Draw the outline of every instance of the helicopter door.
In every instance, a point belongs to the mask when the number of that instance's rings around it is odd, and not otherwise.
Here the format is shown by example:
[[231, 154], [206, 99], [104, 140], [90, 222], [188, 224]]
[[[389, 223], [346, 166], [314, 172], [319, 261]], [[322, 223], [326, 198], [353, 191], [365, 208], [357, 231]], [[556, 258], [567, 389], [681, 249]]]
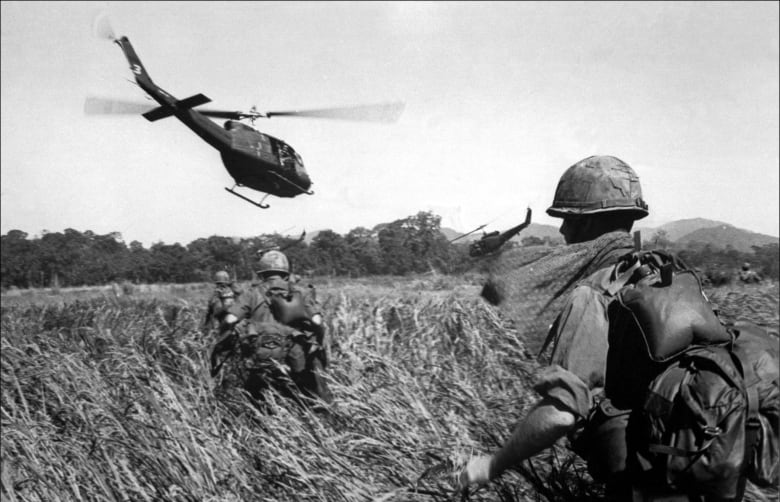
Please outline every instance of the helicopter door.
[[238, 127], [234, 126], [231, 130], [232, 144], [232, 148], [250, 155], [257, 157], [266, 162], [277, 164], [278, 162], [272, 148], [269, 138], [265, 135], [240, 123], [237, 123]]
[[264, 134], [258, 133], [258, 138], [255, 144], [255, 152], [261, 159], [265, 161], [272, 162], [276, 160], [274, 155], [270, 140]]

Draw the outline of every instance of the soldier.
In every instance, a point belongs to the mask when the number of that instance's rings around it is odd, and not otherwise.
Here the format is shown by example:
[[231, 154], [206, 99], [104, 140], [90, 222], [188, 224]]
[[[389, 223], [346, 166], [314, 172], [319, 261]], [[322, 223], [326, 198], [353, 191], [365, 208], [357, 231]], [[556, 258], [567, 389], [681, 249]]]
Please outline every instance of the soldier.
[[755, 271], [751, 270], [751, 266], [749, 262], [745, 262], [742, 266], [738, 276], [740, 280], [745, 283], [757, 283], [761, 281], [761, 278]]
[[204, 328], [208, 331], [218, 328], [228, 309], [240, 295], [241, 291], [240, 287], [230, 280], [229, 275], [226, 271], [217, 271], [214, 276], [215, 288], [214, 292], [209, 300], [204, 324]]
[[[617, 158], [608, 156], [593, 156], [576, 163], [565, 172], [559, 181], [552, 206], [547, 211], [548, 215], [564, 219], [560, 231], [569, 249], [573, 249], [589, 268], [580, 278], [563, 277], [559, 280], [566, 285], [563, 307], [551, 327], [549, 336], [553, 343], [549, 366], [542, 371], [534, 389], [541, 397], [516, 427], [508, 441], [497, 451], [490, 455], [472, 457], [459, 475], [460, 487], [465, 488], [472, 484], [485, 484], [509, 468], [550, 447], [559, 439], [567, 435], [574, 440], [604, 397], [604, 387], [611, 385], [606, 381], [610, 316], [615, 298], [609, 290], [613, 268], [620, 258], [632, 250], [630, 232], [634, 221], [648, 215], [648, 205], [643, 201], [638, 176], [629, 166]], [[599, 481], [606, 482], [607, 498], [611, 500], [636, 500], [637, 493], [650, 497], [645, 486], [638, 489], [627, 468], [625, 440], [618, 438], [613, 442], [601, 441], [588, 456], [590, 468], [590, 459], [604, 453], [598, 460], [604, 464]], [[669, 501], [700, 500], [673, 493]]]
[[[306, 291], [291, 283], [289, 261], [281, 251], [273, 250], [262, 254], [257, 272], [260, 281], [238, 299], [227, 311], [220, 329], [229, 336], [234, 329], [239, 333], [242, 357], [246, 359], [242, 365], [250, 370], [243, 383], [254, 396], [259, 397], [263, 388], [283, 377], [278, 370], [283, 368], [297, 387], [310, 397], [318, 397], [329, 404], [333, 399], [322, 373], [327, 365], [327, 354], [324, 345], [325, 334], [320, 308], [313, 286], [309, 286]], [[221, 348], [219, 343], [212, 357], [212, 365]]]

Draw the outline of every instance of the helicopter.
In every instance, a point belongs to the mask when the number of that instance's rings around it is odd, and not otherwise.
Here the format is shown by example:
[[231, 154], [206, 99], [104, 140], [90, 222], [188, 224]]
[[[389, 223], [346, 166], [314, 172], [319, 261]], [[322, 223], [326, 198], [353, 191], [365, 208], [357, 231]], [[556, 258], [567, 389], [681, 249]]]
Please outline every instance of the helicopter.
[[[174, 116], [220, 153], [223, 164], [235, 182], [232, 188], [224, 187], [228, 192], [262, 209], [271, 207], [263, 202], [270, 195], [291, 198], [303, 194], [312, 195], [311, 182], [300, 155], [286, 142], [254, 128], [254, 121], [259, 118], [269, 118], [277, 116], [327, 118], [379, 122], [396, 122], [405, 106], [400, 102], [294, 111], [259, 112], [254, 105], [248, 112], [200, 109], [194, 108], [212, 101], [201, 93], [179, 100], [155, 84], [150, 77], [127, 37], [116, 38], [111, 31], [105, 35], [121, 48], [134, 75], [135, 83], [159, 105], [152, 109], [143, 104], [93, 97], [88, 97], [85, 103], [85, 114], [106, 114], [138, 113], [151, 122]], [[236, 191], [236, 187], [246, 187], [265, 194], [259, 203]], [[207, 117], [228, 119], [222, 127]], [[248, 118], [251, 125], [241, 121]]]
[[[476, 258], [490, 254], [497, 251], [509, 240], [516, 235], [522, 230], [531, 224], [532, 209], [527, 208], [526, 217], [524, 222], [503, 232], [495, 231], [488, 233], [483, 232], [483, 236], [477, 241], [472, 243], [469, 248], [469, 255]], [[464, 235], [465, 236], [484, 227], [485, 225], [484, 225]]]
[[298, 238], [285, 237], [282, 239], [288, 240], [288, 243], [283, 246], [279, 245], [277, 242], [269, 241], [265, 241], [262, 246], [256, 252], [257, 256], [261, 256], [267, 252], [273, 250], [283, 252], [305, 241], [306, 233], [305, 228]]

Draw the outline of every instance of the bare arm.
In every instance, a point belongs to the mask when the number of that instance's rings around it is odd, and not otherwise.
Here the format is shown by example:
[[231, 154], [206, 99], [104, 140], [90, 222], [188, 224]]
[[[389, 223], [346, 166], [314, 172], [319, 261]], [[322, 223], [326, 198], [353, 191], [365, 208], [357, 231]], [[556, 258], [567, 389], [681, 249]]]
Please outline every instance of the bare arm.
[[575, 423], [575, 416], [550, 399], [543, 399], [537, 403], [520, 423], [515, 428], [510, 438], [503, 447], [493, 454], [490, 466], [490, 479], [499, 475], [507, 469], [553, 445], [559, 439], [571, 431]]
[[491, 455], [472, 458], [462, 473], [460, 479], [461, 488], [473, 483], [483, 484], [499, 476], [506, 470], [547, 448], [551, 447], [556, 441], [567, 434], [574, 426], [576, 421], [575, 415], [550, 399], [541, 399], [516, 426], [509, 440], [496, 452]]

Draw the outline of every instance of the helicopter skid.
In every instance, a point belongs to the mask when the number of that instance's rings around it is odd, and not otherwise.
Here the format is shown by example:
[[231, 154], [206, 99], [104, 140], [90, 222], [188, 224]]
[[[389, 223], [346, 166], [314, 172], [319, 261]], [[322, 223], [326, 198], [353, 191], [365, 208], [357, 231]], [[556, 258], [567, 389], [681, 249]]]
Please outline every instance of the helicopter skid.
[[260, 202], [256, 202], [249, 198], [235, 191], [231, 188], [225, 187], [225, 190], [234, 195], [262, 209], [267, 209], [271, 206], [268, 204], [263, 204], [263, 202], [268, 195], [267, 193]]
[[309, 195], [313, 195], [314, 193], [313, 191], [304, 189], [295, 183], [283, 176], [275, 172], [271, 171], [268, 173], [275, 176], [284, 182], [292, 186], [297, 189], [302, 193]]

